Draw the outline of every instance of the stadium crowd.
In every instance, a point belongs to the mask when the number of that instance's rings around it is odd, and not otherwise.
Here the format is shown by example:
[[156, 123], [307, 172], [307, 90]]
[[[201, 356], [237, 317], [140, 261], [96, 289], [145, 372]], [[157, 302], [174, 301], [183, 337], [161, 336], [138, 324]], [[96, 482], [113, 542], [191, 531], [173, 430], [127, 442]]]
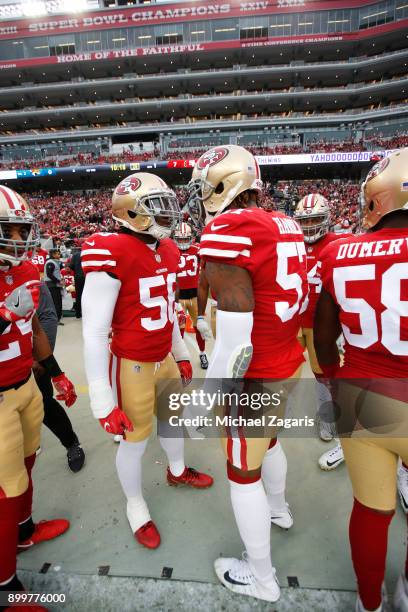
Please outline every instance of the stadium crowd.
[[[196, 141], [184, 141], [180, 142], [172, 141], [169, 145], [168, 153], [162, 153], [157, 145], [152, 150], [146, 151], [140, 148], [139, 152], [132, 146], [122, 152], [113, 154], [98, 153], [54, 156], [41, 159], [24, 159], [18, 156], [10, 160], [0, 161], [0, 169], [28, 168], [77, 166], [147, 161], [152, 159], [169, 160], [191, 158], [196, 159], [211, 146], [217, 146], [222, 144], [221, 142], [207, 143], [205, 147], [196, 147]], [[325, 139], [320, 138], [305, 144], [295, 143], [278, 143], [271, 146], [265, 145], [259, 145], [245, 146], [255, 155], [277, 155], [322, 152], [349, 151], [366, 151], [378, 148], [394, 149], [408, 146], [408, 134], [402, 134], [387, 138], [380, 135], [372, 138], [356, 140], [352, 139], [342, 141]]]
[[[70, 246], [78, 244], [81, 239], [97, 231], [112, 231], [115, 227], [110, 211], [111, 190], [104, 190], [51, 193], [40, 192], [29, 194], [27, 198], [40, 226], [41, 235], [45, 238], [50, 237]], [[308, 193], [321, 193], [331, 203], [333, 211], [332, 224], [338, 230], [346, 229], [353, 230], [357, 222], [358, 195], [359, 191], [358, 185], [348, 182], [335, 182], [324, 179], [317, 181], [283, 181], [274, 186], [267, 184], [261, 198], [261, 206], [271, 209], [282, 208], [291, 215], [298, 200]], [[175, 188], [182, 207], [186, 200], [186, 191], [182, 188]]]

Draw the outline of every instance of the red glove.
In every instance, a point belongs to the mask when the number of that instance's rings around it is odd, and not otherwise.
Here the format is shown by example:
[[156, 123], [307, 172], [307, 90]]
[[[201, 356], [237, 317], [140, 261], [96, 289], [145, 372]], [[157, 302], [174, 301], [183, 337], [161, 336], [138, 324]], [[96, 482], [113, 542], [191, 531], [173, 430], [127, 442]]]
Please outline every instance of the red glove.
[[58, 394], [56, 397], [57, 400], [63, 400], [68, 408], [76, 402], [77, 396], [74, 385], [67, 377], [63, 372], [61, 374], [51, 379], [54, 386]]
[[179, 369], [183, 385], [184, 386], [186, 386], [191, 382], [193, 374], [192, 367], [190, 361], [186, 360], [178, 362], [177, 361], [177, 365]]
[[24, 319], [28, 319], [38, 307], [40, 296], [40, 282], [36, 280], [29, 281], [11, 291], [4, 296], [4, 300], [0, 307], [0, 316], [7, 321], [13, 322]]
[[180, 330], [184, 329], [186, 325], [186, 315], [183, 309], [176, 312], [178, 313], [177, 314], [178, 322]]
[[107, 433], [118, 435], [124, 435], [126, 431], [133, 431], [133, 426], [131, 422], [124, 412], [119, 408], [115, 407], [107, 417], [102, 418], [98, 419], [101, 425]]

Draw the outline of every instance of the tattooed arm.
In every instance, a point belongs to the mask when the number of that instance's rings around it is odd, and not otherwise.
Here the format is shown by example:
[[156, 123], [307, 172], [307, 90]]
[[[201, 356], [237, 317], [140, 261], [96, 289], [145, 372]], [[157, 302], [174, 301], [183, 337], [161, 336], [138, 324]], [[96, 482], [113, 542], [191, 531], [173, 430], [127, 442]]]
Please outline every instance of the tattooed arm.
[[237, 266], [220, 263], [207, 262], [205, 269], [206, 276], [212, 291], [214, 292], [217, 298], [217, 306], [219, 310], [230, 312], [252, 312], [254, 308], [254, 301], [251, 278], [247, 270]]

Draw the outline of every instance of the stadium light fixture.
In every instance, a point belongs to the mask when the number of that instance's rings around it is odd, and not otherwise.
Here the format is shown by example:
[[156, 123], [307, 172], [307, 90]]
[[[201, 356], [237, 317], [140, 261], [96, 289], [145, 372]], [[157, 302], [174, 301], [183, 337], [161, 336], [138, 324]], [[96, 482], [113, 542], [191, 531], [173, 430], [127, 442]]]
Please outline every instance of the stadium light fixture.
[[313, 25], [313, 22], [299, 22], [298, 25], [300, 26]]
[[46, 6], [44, 2], [37, 0], [38, 1], [29, 2], [21, 4], [21, 9], [25, 17], [35, 17], [45, 15], [47, 14]]
[[408, 4], [404, 5], [401, 6], [397, 7], [396, 6], [396, 10], [401, 10], [405, 8], [408, 8]]
[[201, 30], [197, 31], [193, 31], [189, 33], [192, 35], [205, 34], [205, 30]]
[[87, 44], [95, 44], [100, 43], [100, 40], [90, 40], [92, 41], [87, 41]]
[[381, 11], [376, 13], [370, 14], [366, 16], [362, 17], [362, 19], [369, 19], [375, 16], [376, 16], [388, 13], [387, 12], [385, 9], [385, 11]]

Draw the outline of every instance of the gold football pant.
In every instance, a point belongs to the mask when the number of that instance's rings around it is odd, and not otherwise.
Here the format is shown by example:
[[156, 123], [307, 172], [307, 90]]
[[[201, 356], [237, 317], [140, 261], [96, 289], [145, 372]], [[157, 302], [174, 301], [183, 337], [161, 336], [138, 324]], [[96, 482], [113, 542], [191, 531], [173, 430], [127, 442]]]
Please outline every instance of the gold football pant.
[[313, 372], [319, 374], [323, 373], [319, 366], [314, 346], [313, 335], [313, 328], [300, 328], [298, 335], [298, 339], [302, 347], [306, 348], [308, 353], [310, 365]]
[[153, 416], [157, 415], [159, 394], [166, 404], [163, 410], [160, 405], [160, 417], [165, 420], [171, 414], [178, 414], [169, 411], [167, 398], [170, 393], [182, 393], [182, 387], [180, 373], [173, 356], [169, 353], [162, 362], [138, 362], [111, 355], [111, 382], [115, 398], [119, 406], [132, 422], [134, 428], [133, 432], [126, 432], [126, 440], [130, 442], [139, 442], [149, 437], [152, 431], [153, 423]]
[[198, 310], [197, 297], [192, 297], [194, 298], [186, 299], [180, 299], [180, 302], [183, 308], [183, 310], [189, 314], [192, 322], [193, 327], [196, 327], [197, 323]]
[[[221, 444], [227, 460], [233, 466], [244, 471], [251, 471], [260, 468], [265, 455], [269, 447], [271, 439], [277, 438], [280, 427], [269, 424], [269, 416], [273, 414], [278, 418], [284, 418], [287, 409], [290, 396], [293, 391], [301, 372], [301, 366], [287, 379], [294, 379], [290, 384], [277, 380], [272, 382], [268, 382], [263, 385], [263, 392], [271, 394], [278, 392], [284, 387], [284, 393], [280, 394], [281, 404], [271, 411], [265, 410], [259, 410], [259, 413], [264, 413], [266, 417], [266, 425], [264, 429], [257, 427], [253, 428], [249, 427], [226, 427], [226, 436], [221, 438]], [[239, 406], [232, 409], [227, 408], [224, 412], [225, 415], [238, 416], [240, 412], [245, 412]], [[251, 416], [257, 419], [258, 415], [255, 411]]]
[[399, 457], [404, 463], [408, 463], [408, 407], [407, 403], [340, 381], [337, 400], [342, 415], [338, 423], [340, 431], [350, 429], [343, 424], [355, 422], [351, 437], [340, 437], [354, 496], [361, 504], [377, 510], [388, 511], [395, 509], [397, 484], [397, 469]]
[[43, 400], [33, 375], [26, 383], [17, 389], [11, 389], [0, 393], [0, 488], [7, 497], [17, 497], [26, 491], [29, 481], [24, 459], [34, 454], [40, 444], [40, 433], [43, 420]]

